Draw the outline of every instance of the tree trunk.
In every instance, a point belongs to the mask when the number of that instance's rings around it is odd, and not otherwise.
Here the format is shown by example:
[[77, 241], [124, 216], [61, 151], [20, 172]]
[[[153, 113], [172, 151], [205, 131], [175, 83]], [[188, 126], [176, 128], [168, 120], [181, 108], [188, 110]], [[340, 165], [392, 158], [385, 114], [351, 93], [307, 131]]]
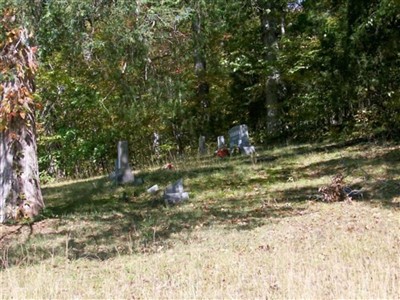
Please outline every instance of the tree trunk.
[[266, 75], [264, 84], [265, 102], [267, 113], [266, 128], [267, 126], [267, 134], [272, 137], [277, 135], [279, 128], [278, 121], [279, 123], [278, 96], [278, 83], [280, 78], [280, 74], [275, 65], [277, 60], [278, 40], [280, 31], [283, 32], [282, 19], [280, 8], [272, 1], [259, 0], [258, 5], [262, 36], [262, 42], [264, 46], [265, 58], [268, 66], [268, 70]]
[[201, 134], [205, 134], [206, 129], [208, 126], [210, 117], [209, 114], [210, 101], [209, 98], [209, 84], [206, 77], [206, 60], [204, 52], [204, 44], [203, 23], [203, 19], [201, 10], [200, 3], [198, 3], [192, 21], [193, 42], [194, 52], [194, 72], [197, 78], [197, 87], [196, 96], [200, 109], [199, 113], [201, 116], [201, 122], [200, 126], [202, 130]]
[[29, 45], [30, 37], [28, 30], [15, 24], [16, 19], [13, 10], [4, 10], [0, 25], [0, 34], [7, 36], [0, 50], [0, 67], [3, 80], [0, 84], [0, 224], [9, 219], [31, 218], [37, 215], [44, 206], [43, 200], [40, 188], [37, 154], [35, 115], [35, 106], [33, 94], [34, 90], [34, 76], [37, 67], [35, 53], [37, 49]]
[[40, 188], [37, 155], [35, 124], [33, 114], [31, 113], [26, 116], [25, 121], [17, 120], [11, 124], [10, 128], [0, 133], [0, 224], [9, 219], [31, 218], [37, 215], [44, 206], [44, 204]]
[[7, 151], [9, 147], [8, 146], [9, 142], [6, 140], [7, 132], [0, 132], [0, 223], [4, 222], [6, 218], [6, 202], [7, 196], [10, 192], [12, 187], [12, 165], [13, 160], [10, 151]]

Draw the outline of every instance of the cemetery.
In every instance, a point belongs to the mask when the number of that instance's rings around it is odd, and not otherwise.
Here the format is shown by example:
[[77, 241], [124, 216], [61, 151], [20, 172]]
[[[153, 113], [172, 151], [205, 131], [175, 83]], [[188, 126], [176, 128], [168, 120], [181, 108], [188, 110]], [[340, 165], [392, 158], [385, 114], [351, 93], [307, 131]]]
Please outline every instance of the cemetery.
[[400, 299], [400, 29], [400, 0], [330, 1], [295, 0], [241, 1], [114, 1], [72, 0], [30, 1], [8, 0], [0, 3], [0, 299]]
[[[398, 221], [398, 202], [388, 202], [386, 207], [378, 206], [385, 197], [398, 197], [396, 184], [388, 180], [376, 190], [364, 188], [381, 184], [386, 164], [381, 158], [382, 153], [396, 160], [396, 148], [381, 148], [381, 153], [375, 153], [373, 149], [367, 150], [362, 146], [339, 146], [329, 152], [321, 152], [320, 147], [305, 145], [301, 148], [291, 147], [259, 150], [259, 155], [276, 158], [250, 163], [250, 156], [243, 154], [221, 159], [213, 155], [173, 161], [174, 169], [163, 168], [161, 164], [151, 169], [134, 170], [126, 182], [116, 183], [107, 177], [95, 178], [45, 186], [43, 191], [48, 202], [42, 218], [31, 224], [32, 234], [28, 225], [7, 225], [0, 236], [1, 245], [7, 245], [9, 252], [0, 261], [10, 273], [21, 269], [17, 265], [40, 265], [39, 278], [50, 276], [46, 268], [55, 269], [64, 268], [62, 275], [69, 280], [84, 270], [90, 270], [92, 265], [96, 266], [96, 276], [105, 282], [115, 278], [117, 286], [125, 285], [126, 279], [133, 273], [152, 277], [156, 269], [158, 287], [167, 295], [180, 289], [163, 287], [172, 269], [180, 284], [194, 285], [200, 280], [209, 294], [215, 284], [215, 275], [230, 279], [226, 286], [230, 288], [244, 284], [237, 272], [248, 278], [255, 278], [252, 270], [259, 270], [257, 277], [269, 278], [273, 266], [284, 269], [295, 255], [305, 263], [298, 269], [293, 269], [294, 274], [303, 276], [306, 269], [315, 273], [322, 265], [342, 279], [347, 278], [348, 261], [338, 259], [337, 248], [351, 256], [355, 265], [352, 270], [362, 273], [369, 272], [364, 263], [367, 252], [373, 265], [381, 267], [371, 278], [377, 286], [380, 276], [395, 276], [397, 259], [396, 236], [400, 229]], [[115, 146], [117, 174], [118, 170], [135, 169], [129, 161], [131, 154], [126, 151], [126, 143], [122, 142]], [[332, 162], [340, 156], [349, 168], [345, 176], [331, 177]], [[283, 281], [284, 295], [292, 295], [284, 272], [276, 272], [276, 277]], [[95, 291], [90, 286], [85, 289], [78, 289], [83, 296]], [[124, 290], [110, 288], [115, 295], [128, 296]], [[232, 258], [241, 262], [235, 270], [228, 268], [232, 263]], [[370, 176], [368, 181], [362, 181], [360, 167]], [[360, 240], [372, 248], [353, 248]], [[113, 276], [103, 277], [97, 269], [108, 267], [104, 272]], [[272, 267], [265, 269], [258, 269], [260, 261]], [[199, 271], [211, 278], [209, 282], [199, 275]], [[142, 295], [140, 287], [134, 287], [135, 294]], [[138, 267], [128, 267], [139, 258]], [[328, 174], [321, 180], [314, 174]], [[142, 184], [135, 184], [136, 178], [143, 178]], [[217, 263], [212, 268], [207, 267], [211, 260]], [[366, 161], [362, 156], [366, 153], [372, 157]], [[319, 289], [311, 289], [315, 295], [320, 295]], [[227, 267], [220, 270], [216, 267], [222, 263]], [[297, 289], [306, 292], [302, 285], [297, 285]], [[147, 290], [151, 283], [142, 282]], [[317, 258], [324, 258], [321, 263], [315, 262]], [[363, 276], [353, 275], [361, 281]], [[346, 194], [337, 193], [343, 188]], [[63, 268], [65, 259], [69, 266]], [[382, 234], [386, 237], [382, 243]]]
[[[227, 146], [224, 136], [217, 136], [217, 150], [215, 151], [216, 157], [223, 158], [233, 155], [234, 151], [238, 149], [238, 153], [253, 156], [255, 153], [255, 147], [251, 145], [247, 125], [238, 125], [228, 130], [229, 142], [229, 149]], [[127, 141], [119, 141], [117, 147], [117, 157], [115, 165], [115, 170], [108, 176], [116, 185], [135, 184], [144, 184], [144, 179], [135, 177], [129, 163], [128, 145]], [[165, 205], [172, 205], [177, 204], [189, 199], [189, 192], [184, 192], [183, 185], [183, 178], [181, 178], [174, 183], [170, 183], [165, 189], [163, 194], [163, 198]], [[153, 133], [153, 152], [158, 158], [160, 155], [160, 137], [157, 133]], [[200, 156], [207, 155], [206, 136], [199, 136], [199, 146], [198, 151]], [[147, 189], [148, 194], [158, 195], [159, 185], [155, 184]], [[172, 170], [175, 168], [171, 162], [164, 164], [163, 169]], [[127, 196], [124, 194], [123, 199]]]

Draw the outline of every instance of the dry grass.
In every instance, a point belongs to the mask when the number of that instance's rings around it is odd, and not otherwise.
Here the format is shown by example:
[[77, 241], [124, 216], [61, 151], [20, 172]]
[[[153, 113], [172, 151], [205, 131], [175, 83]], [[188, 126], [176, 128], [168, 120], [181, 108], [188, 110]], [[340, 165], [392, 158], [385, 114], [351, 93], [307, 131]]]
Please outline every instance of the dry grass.
[[[41, 220], [29, 225], [1, 225], [1, 249], [0, 298], [9, 299], [41, 298], [62, 299], [104, 298], [189, 299], [233, 298], [237, 299], [282, 298], [330, 299], [335, 298], [400, 299], [400, 254], [399, 165], [399, 146], [356, 145], [345, 147], [334, 145], [315, 146], [305, 145], [300, 147], [288, 147], [263, 151], [256, 166], [241, 158], [218, 161], [211, 160], [176, 163], [178, 168], [173, 172], [154, 170], [139, 173], [145, 178], [145, 187], [114, 187], [103, 179], [53, 186], [44, 189], [48, 207]], [[328, 182], [337, 172], [342, 172], [348, 184], [363, 188], [364, 199], [351, 202], [323, 203], [317, 199], [318, 187]], [[147, 186], [157, 183], [162, 186], [182, 176], [191, 196], [190, 201], [180, 206], [167, 208], [161, 205], [158, 198], [153, 198], [144, 192]], [[125, 191], [130, 197], [128, 202], [121, 202], [120, 195]]]

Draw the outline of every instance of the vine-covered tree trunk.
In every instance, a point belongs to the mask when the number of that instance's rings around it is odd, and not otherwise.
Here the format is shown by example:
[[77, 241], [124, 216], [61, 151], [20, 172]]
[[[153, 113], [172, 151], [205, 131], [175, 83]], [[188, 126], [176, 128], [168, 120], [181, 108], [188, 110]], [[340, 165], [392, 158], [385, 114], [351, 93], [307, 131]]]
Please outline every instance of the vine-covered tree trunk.
[[35, 105], [33, 95], [34, 89], [33, 80], [36, 69], [35, 49], [29, 45], [30, 36], [26, 28], [18, 27], [13, 27], [16, 19], [12, 10], [4, 11], [1, 22], [3, 34], [6, 38], [0, 42], [0, 67], [2, 71], [0, 86], [0, 224], [9, 219], [31, 218], [38, 214], [44, 205], [40, 188], [37, 155], [35, 118]]
[[31, 218], [39, 213], [40, 209], [44, 206], [40, 188], [39, 179], [34, 119], [32, 112], [26, 116], [24, 121], [18, 120], [12, 123], [8, 129], [0, 133], [0, 209], [0, 222], [4, 222], [6, 219]]

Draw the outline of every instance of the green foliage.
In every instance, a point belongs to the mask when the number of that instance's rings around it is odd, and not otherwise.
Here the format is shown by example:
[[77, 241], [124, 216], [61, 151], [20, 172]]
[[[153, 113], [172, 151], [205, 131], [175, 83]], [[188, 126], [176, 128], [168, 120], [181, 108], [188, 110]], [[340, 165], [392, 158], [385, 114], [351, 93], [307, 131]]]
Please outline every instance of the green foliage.
[[[20, 26], [17, 22], [17, 15], [15, 11], [12, 7], [5, 7], [1, 12], [0, 31], [3, 38], [0, 42], [0, 67], [1, 71], [0, 92], [0, 132], [11, 128], [12, 124], [18, 122], [27, 123], [30, 127], [27, 115], [31, 114], [35, 109], [35, 104], [33, 95], [34, 89], [33, 79], [37, 70], [36, 51], [37, 48], [30, 45], [30, 35], [28, 29]], [[18, 132], [11, 131], [9, 134], [15, 135], [14, 140], [18, 140]]]
[[[285, 70], [284, 78], [289, 92], [284, 104], [286, 113], [284, 121], [288, 126], [290, 136], [308, 138], [322, 137], [326, 134], [341, 132], [358, 136], [371, 137], [384, 134], [394, 136], [399, 124], [390, 117], [397, 115], [398, 91], [398, 72], [392, 68], [396, 61], [398, 31], [393, 30], [398, 22], [396, 9], [399, 5], [392, 1], [344, 1], [335, 3], [304, 1], [302, 10], [295, 13], [289, 24], [280, 54], [281, 67]], [[388, 111], [388, 104], [393, 110]]]
[[[399, 5], [397, 0], [339, 1], [211, 1], [77, 1], [34, 1], [28, 5], [23, 1], [12, 1], [20, 5], [22, 22], [29, 24], [35, 30], [40, 61], [37, 89], [43, 109], [39, 116], [41, 170], [52, 176], [86, 176], [90, 174], [108, 172], [113, 168], [117, 141], [123, 139], [129, 142], [132, 161], [138, 166], [152, 162], [152, 134], [157, 131], [162, 138], [164, 156], [197, 148], [198, 134], [205, 134], [211, 142], [219, 135], [224, 135], [231, 126], [242, 123], [248, 124], [257, 144], [267, 142], [271, 137], [267, 130], [268, 114], [266, 99], [266, 80], [276, 75], [279, 123], [275, 136], [279, 141], [285, 139], [321, 139], [340, 135], [397, 137], [399, 125], [399, 30]], [[272, 19], [276, 38], [273, 48], [266, 45], [262, 25], [262, 14]], [[195, 51], [201, 51], [206, 63], [206, 72], [199, 77], [194, 66]], [[206, 81], [209, 89], [205, 101], [199, 99], [199, 85]], [[201, 34], [196, 35], [193, 29], [193, 19], [201, 17]]]

